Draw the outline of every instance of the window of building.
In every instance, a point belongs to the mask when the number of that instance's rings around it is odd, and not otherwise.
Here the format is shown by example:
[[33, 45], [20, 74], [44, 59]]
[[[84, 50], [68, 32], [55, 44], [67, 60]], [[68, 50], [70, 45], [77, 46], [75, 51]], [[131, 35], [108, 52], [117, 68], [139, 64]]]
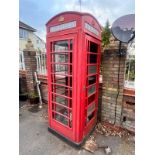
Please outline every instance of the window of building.
[[22, 29], [20, 27], [19, 32], [19, 37], [22, 38], [27, 39], [28, 37], [28, 31], [24, 29]]
[[23, 51], [19, 51], [19, 70], [25, 70], [25, 64]]
[[127, 51], [126, 64], [125, 77], [125, 81], [124, 86], [125, 88], [134, 89], [135, 87], [135, 43], [134, 41], [132, 42], [128, 45]]

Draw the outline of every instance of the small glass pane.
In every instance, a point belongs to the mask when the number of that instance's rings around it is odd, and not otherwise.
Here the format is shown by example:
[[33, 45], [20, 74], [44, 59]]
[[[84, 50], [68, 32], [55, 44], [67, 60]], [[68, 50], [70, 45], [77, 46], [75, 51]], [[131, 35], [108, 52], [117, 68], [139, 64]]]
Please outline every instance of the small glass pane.
[[90, 41], [90, 52], [97, 53], [98, 51], [98, 44], [95, 43]]
[[67, 96], [67, 89], [69, 89], [61, 86], [56, 86], [54, 87], [55, 89], [55, 93]]
[[54, 42], [54, 52], [57, 52], [68, 51], [68, 40], [63, 40], [65, 41], [58, 41]]
[[66, 116], [68, 116], [68, 112], [67, 108], [65, 108], [59, 105], [55, 104], [56, 110], [58, 112]]
[[93, 64], [93, 63], [97, 63], [97, 55], [93, 54], [91, 54], [89, 55], [89, 59], [88, 63]]
[[54, 62], [57, 63], [67, 63], [68, 61], [68, 54], [55, 54], [54, 52]]
[[53, 102], [61, 104], [70, 108], [72, 108], [72, 99], [69, 99], [65, 97], [61, 97], [63, 96], [53, 94], [52, 96], [52, 100]]
[[91, 113], [88, 117], [89, 121], [94, 117], [95, 112]]
[[92, 86], [88, 88], [88, 97], [89, 95], [94, 93], [96, 89], [96, 86]]
[[97, 67], [95, 66], [88, 66], [88, 73], [91, 74], [95, 74], [97, 71]]
[[68, 72], [68, 65], [66, 65], [54, 64], [53, 67], [54, 65], [55, 72], [59, 73], [60, 74], [67, 74]]
[[56, 96], [55, 102], [56, 101], [58, 103], [68, 106], [68, 99], [61, 96]]
[[88, 85], [90, 85], [96, 83], [96, 76], [95, 75], [93, 76], [88, 77]]
[[61, 40], [63, 41], [58, 41], [54, 42], [54, 46], [53, 49], [54, 47], [54, 52], [69, 52], [70, 51], [71, 52], [73, 47], [73, 43], [72, 40]]
[[[61, 84], [66, 85], [66, 80], [67, 76], [63, 75], [56, 75], [54, 76], [55, 80], [54, 78], [53, 83]], [[53, 76], [53, 75], [52, 74], [52, 76]]]
[[55, 119], [65, 125], [68, 125], [68, 119], [56, 113], [55, 114]]
[[95, 112], [91, 113], [88, 117], [87, 115], [87, 123], [91, 122], [89, 121], [92, 120], [93, 117], [94, 119], [94, 116]]
[[87, 112], [87, 118], [95, 109], [95, 102], [93, 103], [88, 107]]
[[73, 89], [62, 86], [54, 86], [54, 90], [56, 94], [60, 94], [65, 96], [72, 97], [72, 90]]
[[[70, 77], [63, 75], [54, 75], [53, 83], [60, 84], [72, 87], [72, 77]], [[53, 76], [53, 75], [52, 74], [52, 76]]]

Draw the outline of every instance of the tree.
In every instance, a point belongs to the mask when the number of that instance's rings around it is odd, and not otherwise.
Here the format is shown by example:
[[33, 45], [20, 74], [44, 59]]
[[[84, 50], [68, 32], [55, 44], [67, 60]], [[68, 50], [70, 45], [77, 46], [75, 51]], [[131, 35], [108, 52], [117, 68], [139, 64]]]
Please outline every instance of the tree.
[[101, 32], [102, 42], [102, 46], [105, 47], [110, 43], [110, 38], [111, 32], [109, 26], [110, 28], [109, 20], [107, 20], [104, 28], [103, 29], [102, 34]]
[[[102, 43], [102, 47], [106, 47], [110, 42], [110, 40], [111, 32], [109, 27], [110, 27], [109, 21], [107, 19], [105, 26], [104, 28], [103, 26], [103, 30], [101, 34]], [[101, 61], [100, 68], [100, 74], [103, 75], [103, 61]]]

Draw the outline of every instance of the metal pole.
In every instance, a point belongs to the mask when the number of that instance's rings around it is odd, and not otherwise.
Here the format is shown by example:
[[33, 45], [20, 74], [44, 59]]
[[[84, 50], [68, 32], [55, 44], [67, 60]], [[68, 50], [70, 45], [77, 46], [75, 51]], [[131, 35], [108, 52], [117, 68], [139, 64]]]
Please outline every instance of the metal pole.
[[120, 91], [119, 93], [120, 89], [119, 79], [120, 77], [120, 67], [121, 53], [121, 47], [122, 43], [120, 40], [119, 45], [119, 59], [118, 72], [118, 81], [117, 94], [115, 108], [115, 113], [114, 126], [116, 122], [116, 120], [117, 106], [117, 102], [118, 98]]

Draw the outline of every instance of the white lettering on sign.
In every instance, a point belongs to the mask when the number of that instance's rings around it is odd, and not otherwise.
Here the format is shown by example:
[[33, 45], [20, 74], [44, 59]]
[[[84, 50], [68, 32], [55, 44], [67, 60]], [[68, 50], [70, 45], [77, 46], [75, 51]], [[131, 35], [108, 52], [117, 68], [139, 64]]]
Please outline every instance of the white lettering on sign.
[[99, 36], [99, 32], [93, 27], [89, 24], [87, 23], [85, 23], [85, 28], [89, 31], [97, 35], [98, 36]]
[[62, 24], [56, 26], [50, 27], [50, 32], [55, 32], [68, 29], [76, 27], [76, 21], [71, 21], [73, 22], [70, 22]]

